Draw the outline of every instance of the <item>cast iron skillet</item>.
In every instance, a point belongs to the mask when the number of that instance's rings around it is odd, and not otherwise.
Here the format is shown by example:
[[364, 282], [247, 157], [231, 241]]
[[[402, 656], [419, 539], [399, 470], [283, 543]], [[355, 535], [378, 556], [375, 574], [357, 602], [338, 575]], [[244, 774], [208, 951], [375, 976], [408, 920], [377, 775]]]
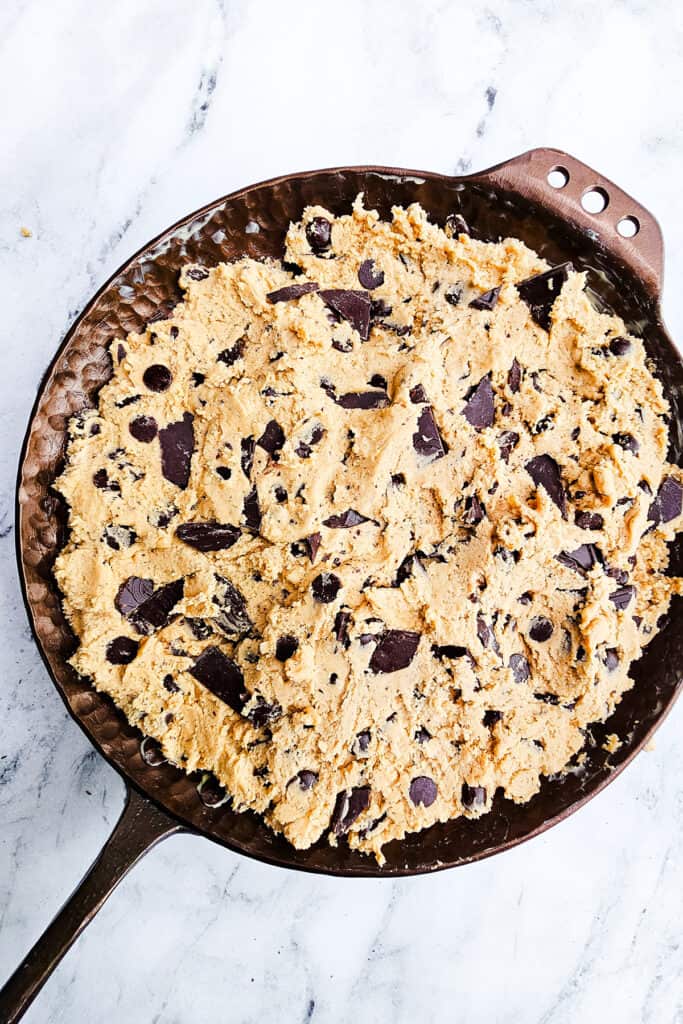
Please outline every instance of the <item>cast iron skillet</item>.
[[[321, 842], [308, 851], [296, 851], [252, 813], [236, 814], [227, 805], [211, 809], [200, 801], [195, 781], [171, 765], [147, 766], [140, 754], [140, 736], [110, 701], [73, 672], [66, 662], [75, 642], [62, 614], [51, 567], [65, 536], [65, 508], [50, 486], [62, 467], [67, 418], [94, 404], [99, 387], [111, 376], [109, 344], [152, 320], [166, 316], [179, 299], [178, 270], [188, 261], [209, 265], [243, 256], [281, 256], [285, 229], [307, 204], [320, 203], [338, 215], [347, 211], [359, 190], [386, 217], [392, 205], [419, 201], [438, 224], [451, 212], [462, 212], [476, 237], [491, 239], [511, 235], [523, 239], [553, 264], [568, 259], [588, 273], [595, 300], [621, 313], [632, 331], [642, 336], [672, 407], [670, 458], [680, 463], [683, 451], [683, 365], [660, 319], [663, 249], [660, 229], [653, 216], [608, 180], [563, 152], [540, 148], [479, 173], [461, 177], [380, 167], [340, 168], [283, 177], [233, 193], [182, 220], [137, 253], [101, 289], [68, 332], [40, 386], [21, 455], [17, 497], [17, 545], [20, 576], [33, 633], [52, 680], [74, 719], [127, 783], [127, 802], [118, 824], [89, 873], [0, 993], [0, 1018], [7, 1023], [18, 1020], [57, 963], [130, 867], [158, 841], [180, 830], [203, 835], [235, 851], [276, 865], [348, 877], [409, 875], [456, 866], [505, 850], [549, 828], [592, 798], [634, 757], [672, 706], [680, 682], [679, 665], [683, 641], [683, 604], [675, 598], [667, 624], [632, 670], [636, 683], [607, 723], [589, 730], [587, 764], [582, 773], [546, 780], [532, 801], [520, 807], [497, 795], [493, 811], [479, 821], [455, 820], [387, 845], [385, 867], [343, 845], [333, 848]], [[607, 207], [599, 216], [586, 213], [580, 201], [585, 192], [597, 185], [606, 195]], [[626, 216], [640, 229], [632, 239], [623, 239], [614, 226]], [[564, 189], [551, 188], [546, 175], [560, 166], [569, 177]], [[614, 731], [625, 741], [611, 756], [601, 748], [605, 735]], [[673, 544], [672, 569], [682, 571], [683, 542]]]

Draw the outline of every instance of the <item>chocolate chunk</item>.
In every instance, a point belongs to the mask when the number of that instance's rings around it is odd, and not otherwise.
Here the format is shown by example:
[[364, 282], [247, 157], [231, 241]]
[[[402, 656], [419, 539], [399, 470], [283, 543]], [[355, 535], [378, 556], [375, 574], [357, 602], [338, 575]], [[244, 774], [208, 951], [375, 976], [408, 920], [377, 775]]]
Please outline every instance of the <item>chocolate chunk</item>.
[[681, 515], [683, 498], [683, 490], [677, 480], [667, 475], [663, 480], [656, 497], [649, 508], [648, 520], [656, 524], [669, 522]]
[[461, 800], [464, 806], [468, 809], [475, 807], [481, 807], [485, 806], [486, 802], [487, 793], [485, 788], [480, 786], [471, 786], [463, 782], [461, 793]]
[[543, 454], [535, 457], [525, 464], [525, 468], [536, 486], [542, 486], [546, 491], [551, 499], [561, 511], [563, 518], [566, 518], [566, 498], [562, 482], [561, 471], [556, 461], [549, 455]]
[[306, 225], [305, 234], [308, 242], [313, 253], [318, 255], [330, 248], [331, 240], [331, 223], [327, 218], [320, 216], [316, 216]]
[[149, 598], [127, 613], [127, 617], [140, 634], [149, 635], [166, 625], [175, 605], [182, 599], [184, 590], [184, 581], [182, 578], [163, 585], [155, 590]]
[[432, 737], [431, 733], [424, 727], [420, 726], [416, 731], [414, 735], [416, 742], [423, 744], [429, 741]]
[[318, 774], [313, 771], [304, 769], [299, 772], [296, 777], [298, 781], [300, 789], [303, 791], [307, 791], [311, 789], [318, 780]]
[[444, 227], [445, 233], [451, 238], [461, 234], [470, 235], [470, 229], [464, 217], [458, 213], [452, 213], [447, 216]]
[[469, 307], [478, 310], [490, 311], [494, 308], [498, 300], [501, 289], [500, 287], [496, 287], [476, 297], [469, 302]]
[[165, 674], [163, 681], [163, 686], [168, 692], [173, 693], [180, 692], [180, 687], [176, 683], [172, 675], [170, 674]]
[[455, 283], [448, 286], [445, 290], [444, 297], [447, 303], [454, 306], [458, 306], [462, 299], [464, 290], [462, 285]]
[[101, 538], [106, 542], [108, 546], [114, 550], [122, 550], [131, 547], [137, 539], [137, 534], [132, 528], [122, 525], [112, 525], [105, 527]]
[[332, 341], [332, 347], [336, 350], [343, 353], [347, 353], [353, 350], [354, 345], [352, 339], [349, 338], [342, 341], [334, 339]]
[[276, 650], [275, 655], [278, 660], [283, 663], [295, 654], [299, 646], [298, 640], [290, 634], [279, 637], [276, 643]]
[[185, 275], [190, 279], [196, 281], [201, 281], [209, 277], [209, 271], [204, 268], [190, 268], [185, 271]]
[[552, 636], [554, 629], [552, 622], [544, 616], [536, 616], [531, 621], [529, 631], [529, 638], [539, 643], [546, 642]]
[[185, 617], [184, 621], [188, 626], [193, 635], [197, 639], [206, 639], [214, 633], [213, 629], [204, 619], [197, 617]]
[[195, 387], [197, 387], [204, 383], [206, 379], [206, 375], [203, 373], [195, 371], [191, 376], [192, 381]]
[[194, 444], [193, 416], [189, 413], [185, 413], [182, 419], [172, 423], [159, 431], [159, 438], [161, 453], [161, 467], [164, 478], [182, 489], [186, 488], [189, 481]]
[[197, 788], [197, 792], [200, 799], [203, 804], [208, 807], [216, 807], [222, 804], [226, 800], [227, 796], [226, 790], [213, 775], [207, 775]]
[[613, 671], [619, 666], [619, 658], [617, 650], [614, 648], [609, 648], [605, 650], [604, 663], [609, 672]]
[[106, 469], [99, 469], [93, 476], [93, 482], [96, 488], [112, 492], [120, 493], [121, 488], [117, 481], [110, 481]]
[[569, 273], [574, 269], [571, 262], [566, 262], [517, 284], [517, 289], [521, 298], [527, 305], [533, 320], [545, 330], [549, 331], [551, 324], [551, 311], [554, 304], [568, 278]]
[[234, 545], [241, 536], [241, 532], [239, 528], [230, 524], [224, 524], [213, 521], [186, 523], [177, 527], [175, 532], [177, 537], [182, 541], [198, 551], [207, 552], [227, 549]]
[[528, 662], [525, 656], [521, 654], [511, 654], [509, 661], [509, 667], [512, 671], [515, 683], [521, 684], [528, 680], [530, 676], [530, 671]]
[[120, 665], [130, 664], [135, 658], [138, 652], [139, 646], [138, 641], [125, 636], [118, 636], [109, 643], [106, 649], [106, 658], [111, 664]]
[[129, 432], [135, 439], [143, 443], [149, 443], [153, 441], [157, 434], [158, 428], [156, 420], [150, 416], [140, 416], [129, 422]]
[[114, 602], [115, 606], [122, 616], [127, 617], [150, 598], [154, 591], [154, 580], [131, 576], [122, 583], [117, 592]]
[[522, 605], [527, 605], [531, 603], [533, 598], [531, 593], [527, 591], [522, 594], [518, 599], [519, 603], [524, 604]]
[[503, 718], [503, 714], [501, 711], [489, 709], [485, 711], [482, 721], [482, 724], [487, 727], [491, 728]]
[[632, 346], [630, 340], [622, 337], [618, 337], [611, 340], [609, 344], [609, 350], [611, 354], [619, 357], [627, 354], [631, 350]]
[[272, 456], [284, 446], [285, 442], [285, 436], [281, 427], [276, 420], [270, 420], [263, 433], [256, 443], [258, 445]]
[[167, 759], [163, 753], [160, 743], [155, 739], [151, 737], [145, 737], [140, 744], [140, 751], [143, 761], [149, 766], [155, 767], [160, 765], [166, 763]]
[[575, 524], [582, 529], [595, 531], [603, 529], [604, 525], [604, 520], [602, 515], [585, 511], [583, 512], [577, 512], [575, 516]]
[[431, 778], [424, 776], [418, 776], [411, 781], [409, 789], [409, 795], [411, 800], [414, 805], [421, 805], [428, 807], [434, 803], [437, 797], [437, 786]]
[[511, 452], [519, 442], [520, 438], [519, 434], [513, 431], [505, 431], [498, 435], [497, 440], [500, 450], [501, 457], [507, 465]]
[[368, 382], [369, 386], [376, 388], [383, 389], [385, 392], [388, 388], [388, 383], [385, 377], [380, 374], [374, 373]]
[[318, 284], [314, 282], [305, 282], [305, 283], [289, 285], [273, 291], [267, 294], [266, 297], [269, 303], [273, 304], [297, 299], [309, 293], [318, 291]]
[[369, 335], [370, 313], [370, 296], [365, 291], [337, 289], [326, 289], [319, 292], [320, 296], [329, 308], [336, 314], [348, 322], [358, 333], [363, 341], [367, 340]]
[[278, 503], [281, 504], [285, 503], [288, 499], [288, 493], [286, 489], [279, 485], [274, 487], [274, 495]]
[[434, 644], [432, 647], [432, 653], [438, 660], [443, 660], [443, 658], [454, 659], [458, 659], [462, 657], [466, 657], [471, 660], [468, 649], [466, 647], [449, 644], [445, 645], [438, 645]]
[[276, 702], [272, 704], [268, 703], [261, 695], [257, 695], [255, 705], [246, 715], [247, 719], [257, 728], [263, 728], [282, 716], [282, 707]]
[[241, 713], [248, 699], [242, 672], [238, 665], [218, 648], [214, 646], [209, 646], [201, 653], [189, 670], [190, 674], [212, 693], [235, 711]]
[[477, 616], [476, 628], [478, 637], [483, 647], [487, 648], [490, 646], [496, 648], [495, 639], [492, 631], [480, 612]]
[[391, 315], [393, 308], [386, 303], [383, 299], [372, 299], [370, 307], [370, 316], [372, 320], [382, 319], [383, 318]]
[[486, 516], [485, 506], [480, 501], [477, 495], [473, 494], [465, 499], [465, 509], [463, 517], [464, 523], [469, 526], [477, 526]]
[[231, 639], [240, 639], [253, 631], [253, 624], [248, 614], [246, 599], [236, 586], [227, 578], [220, 576], [216, 576], [218, 586], [214, 601], [221, 611], [214, 619], [215, 624]]
[[126, 356], [126, 349], [120, 342], [117, 347], [117, 360], [120, 364]]
[[521, 385], [521, 376], [522, 374], [520, 365], [514, 357], [513, 361], [510, 369], [508, 373], [507, 383], [509, 388], [512, 393], [518, 393]]
[[253, 487], [244, 500], [243, 505], [243, 516], [246, 526], [254, 532], [258, 532], [260, 528], [262, 516], [256, 487]]
[[495, 418], [494, 395], [489, 376], [484, 376], [474, 389], [469, 392], [467, 402], [461, 412], [472, 426], [478, 431], [492, 425]]
[[416, 404], [421, 404], [429, 402], [422, 384], [417, 384], [409, 390], [409, 395], [411, 403]]
[[335, 399], [336, 404], [346, 409], [373, 409], [384, 408], [390, 404], [390, 400], [387, 394], [383, 389], [373, 391], [354, 393], [355, 392], [347, 393]]
[[594, 544], [582, 544], [576, 550], [569, 552], [563, 551], [555, 558], [562, 564], [567, 567], [583, 574], [587, 573], [594, 565], [603, 563], [603, 556], [599, 549]]
[[425, 406], [421, 411], [417, 421], [417, 430], [412, 436], [413, 448], [417, 454], [432, 462], [446, 455], [446, 446], [440, 434], [431, 406]]
[[363, 288], [370, 291], [375, 289], [384, 283], [385, 277], [383, 270], [376, 270], [372, 259], [368, 259], [361, 264], [358, 271], [358, 278], [360, 283]]
[[336, 529], [344, 529], [353, 527], [372, 520], [362, 515], [353, 509], [349, 509], [338, 515], [334, 515], [323, 521], [323, 525], [329, 528]]
[[331, 830], [338, 836], [347, 833], [354, 822], [369, 806], [371, 793], [369, 786], [353, 787], [350, 791], [343, 791], [338, 794], [330, 823]]
[[405, 486], [406, 481], [405, 476], [403, 473], [391, 474], [391, 484], [395, 487]]
[[255, 449], [255, 442], [253, 436], [249, 436], [241, 439], [240, 445], [241, 451], [240, 464], [243, 472], [249, 480], [252, 468]]
[[167, 366], [160, 364], [153, 364], [144, 371], [143, 378], [143, 382], [148, 389], [154, 392], [164, 392], [169, 388], [172, 380], [172, 374]]
[[312, 585], [312, 591], [314, 599], [320, 603], [332, 603], [336, 598], [339, 590], [341, 586], [341, 582], [337, 576], [332, 573], [322, 573], [313, 580]]
[[217, 357], [217, 361], [222, 362], [230, 367], [239, 359], [243, 357], [246, 341], [246, 336], [243, 336], [231, 347], [221, 351]]
[[304, 544], [305, 544], [311, 564], [314, 564], [321, 541], [321, 535], [318, 531], [302, 539]]
[[391, 673], [406, 668], [412, 661], [417, 651], [420, 639], [420, 633], [404, 630], [386, 630], [380, 637], [369, 663], [370, 670], [375, 673]]
[[216, 473], [224, 480], [229, 480], [232, 475], [232, 471], [229, 467], [223, 466], [216, 466]]
[[615, 433], [612, 437], [613, 442], [625, 450], [635, 454], [639, 453], [640, 445], [636, 438], [632, 435], [628, 433]]
[[627, 585], [618, 588], [616, 591], [609, 595], [610, 600], [612, 601], [618, 610], [622, 610], [626, 609], [635, 595], [635, 587], [631, 585]]
[[347, 610], [339, 610], [335, 616], [334, 629], [334, 633], [335, 639], [345, 647], [349, 647], [349, 635], [348, 631], [351, 620], [351, 613]]
[[368, 730], [363, 730], [356, 735], [354, 743], [354, 747], [356, 748], [356, 752], [365, 753], [369, 748], [371, 740], [371, 732]]

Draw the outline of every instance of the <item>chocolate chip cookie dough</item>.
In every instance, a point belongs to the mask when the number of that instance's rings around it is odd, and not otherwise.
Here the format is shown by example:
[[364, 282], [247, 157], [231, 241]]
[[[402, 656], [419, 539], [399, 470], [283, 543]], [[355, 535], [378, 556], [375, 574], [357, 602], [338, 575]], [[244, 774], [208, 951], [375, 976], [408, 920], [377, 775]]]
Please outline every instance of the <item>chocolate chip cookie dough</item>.
[[80, 642], [72, 664], [112, 698], [150, 739], [153, 751], [190, 771], [212, 772], [237, 809], [254, 809], [298, 848], [339, 837], [382, 860], [382, 845], [441, 820], [487, 813], [497, 789], [518, 803], [531, 799], [543, 776], [562, 771], [584, 745], [586, 725], [607, 717], [632, 683], [627, 674], [682, 582], [667, 576], [668, 542], [681, 527], [682, 473], [667, 462], [667, 405], [640, 343], [617, 317], [596, 312], [571, 264], [551, 268], [519, 240], [474, 241], [459, 215], [436, 227], [418, 205], [396, 209], [387, 223], [358, 199], [350, 214], [336, 217], [316, 206], [289, 228], [283, 263], [245, 260], [212, 268], [186, 267], [180, 279], [186, 296], [170, 318], [112, 344], [113, 374], [95, 409], [73, 420], [65, 470], [56, 485], [70, 505], [70, 540], [55, 566], [67, 614]]

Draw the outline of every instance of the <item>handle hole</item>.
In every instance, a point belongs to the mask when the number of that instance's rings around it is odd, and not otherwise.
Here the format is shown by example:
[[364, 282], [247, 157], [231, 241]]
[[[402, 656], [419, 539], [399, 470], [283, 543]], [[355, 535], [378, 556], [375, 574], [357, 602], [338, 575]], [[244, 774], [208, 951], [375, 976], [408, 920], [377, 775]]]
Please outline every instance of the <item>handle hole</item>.
[[635, 216], [630, 215], [620, 219], [616, 226], [617, 231], [623, 238], [632, 238], [636, 236], [640, 229], [640, 224], [638, 220]]
[[562, 189], [568, 184], [570, 177], [568, 170], [562, 166], [555, 166], [547, 173], [547, 181], [550, 186], [556, 189]]
[[609, 195], [602, 187], [594, 186], [585, 191], [581, 198], [581, 205], [586, 212], [593, 214], [598, 214], [603, 212], [607, 207], [609, 203]]

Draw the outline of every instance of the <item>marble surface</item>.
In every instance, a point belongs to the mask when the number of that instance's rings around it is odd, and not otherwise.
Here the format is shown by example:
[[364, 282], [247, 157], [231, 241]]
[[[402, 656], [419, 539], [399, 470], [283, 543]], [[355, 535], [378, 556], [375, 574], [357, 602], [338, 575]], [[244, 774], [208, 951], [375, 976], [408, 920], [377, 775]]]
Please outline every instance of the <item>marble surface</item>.
[[[619, 182], [660, 217], [668, 245], [664, 314], [674, 336], [683, 337], [682, 246], [683, 123], [679, 103], [683, 74], [682, 9], [663, 0], [609, 0], [602, 3], [504, 0], [467, 4], [444, 0], [349, 0], [345, 3], [147, 0], [5, 0], [0, 6], [0, 184], [0, 270], [3, 280], [0, 479], [0, 979], [7, 976], [65, 899], [113, 826], [123, 804], [123, 785], [67, 717], [29, 636], [14, 567], [13, 490], [19, 442], [41, 374], [71, 320], [120, 262], [177, 217], [241, 185], [288, 171], [345, 163], [377, 162], [451, 172], [480, 168], [536, 145], [563, 147]], [[30, 1023], [128, 1020], [129, 1024], [216, 1022], [466, 1022], [470, 1024], [563, 1024], [607, 1018], [624, 1024], [683, 1023], [683, 789], [682, 705], [658, 732], [655, 750], [642, 755], [606, 792], [561, 827], [499, 858], [438, 876], [397, 881], [340, 881], [289, 873], [246, 861], [196, 838], [174, 837], [155, 850], [126, 879], [56, 972], [25, 1018]]]

